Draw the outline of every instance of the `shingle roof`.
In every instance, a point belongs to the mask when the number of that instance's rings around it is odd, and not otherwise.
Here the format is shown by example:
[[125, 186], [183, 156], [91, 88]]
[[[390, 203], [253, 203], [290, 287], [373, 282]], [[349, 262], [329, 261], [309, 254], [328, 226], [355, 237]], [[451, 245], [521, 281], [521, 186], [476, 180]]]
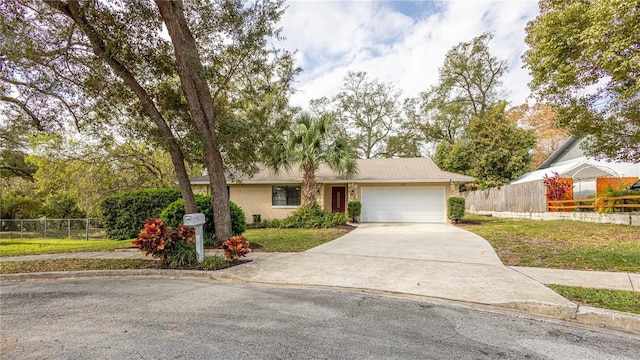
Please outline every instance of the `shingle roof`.
[[[440, 170], [430, 157], [422, 157], [420, 158], [394, 158], [372, 159], [357, 159], [358, 172], [354, 177], [347, 179], [333, 172], [325, 165], [321, 165], [316, 174], [316, 181], [320, 183], [356, 182], [354, 183], [373, 182], [448, 182], [465, 183], [475, 181], [473, 177], [463, 175]], [[282, 170], [276, 174], [260, 165], [260, 169], [253, 177], [241, 176], [233, 181], [227, 181], [231, 183], [257, 184], [274, 183], [302, 183], [302, 172], [296, 165], [288, 171]], [[209, 184], [207, 175], [190, 179], [192, 184]]]

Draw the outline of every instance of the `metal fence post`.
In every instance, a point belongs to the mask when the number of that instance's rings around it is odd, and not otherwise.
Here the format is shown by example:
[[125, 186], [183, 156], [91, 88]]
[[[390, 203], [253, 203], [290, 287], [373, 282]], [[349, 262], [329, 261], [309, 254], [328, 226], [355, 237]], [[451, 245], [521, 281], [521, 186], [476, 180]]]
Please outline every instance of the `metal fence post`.
[[67, 220], [68, 224], [68, 239], [71, 239], [71, 227], [70, 222], [71, 220], [69, 219]]
[[21, 220], [20, 223], [20, 231], [21, 239], [23, 238], [23, 234], [24, 228], [23, 220]]
[[45, 216], [44, 221], [44, 236], [46, 239], [47, 235], [47, 219]]
[[89, 240], [89, 219], [87, 218], [85, 219], [86, 223], [86, 235], [85, 240]]

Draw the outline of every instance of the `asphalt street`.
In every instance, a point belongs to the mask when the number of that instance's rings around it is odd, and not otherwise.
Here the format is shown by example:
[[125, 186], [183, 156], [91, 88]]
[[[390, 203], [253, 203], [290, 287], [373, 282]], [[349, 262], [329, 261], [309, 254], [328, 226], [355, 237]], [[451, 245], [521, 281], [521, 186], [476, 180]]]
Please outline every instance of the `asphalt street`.
[[369, 292], [320, 288], [228, 283], [208, 280], [134, 279], [110, 278], [4, 283], [0, 284], [1, 318], [1, 353], [3, 359], [361, 359], [637, 359], [640, 338], [607, 330], [546, 320], [502, 311], [478, 309], [451, 303], [426, 301], [418, 297], [405, 297]]

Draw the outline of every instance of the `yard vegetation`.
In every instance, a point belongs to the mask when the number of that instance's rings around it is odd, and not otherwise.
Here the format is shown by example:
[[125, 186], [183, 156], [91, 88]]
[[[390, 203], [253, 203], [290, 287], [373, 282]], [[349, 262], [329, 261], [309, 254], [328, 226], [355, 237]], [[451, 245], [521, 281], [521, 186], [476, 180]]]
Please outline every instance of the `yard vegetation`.
[[158, 268], [159, 261], [148, 259], [50, 259], [30, 261], [8, 261], [0, 263], [0, 274], [6, 274], [44, 272], [71, 271], [96, 270], [114, 270], [131, 269]]
[[640, 314], [640, 292], [617, 290], [593, 289], [580, 287], [549, 284], [549, 288], [566, 298], [574, 302], [590, 306], [631, 313]]
[[252, 229], [247, 230], [244, 235], [252, 245], [256, 243], [262, 247], [256, 248], [252, 251], [273, 252], [302, 252], [337, 238], [352, 230], [345, 227], [341, 228], [313, 229], [298, 229], [294, 228], [290, 229], [276, 228]]
[[[301, 252], [330, 241], [345, 234], [352, 229], [345, 227], [343, 228], [313, 229], [285, 229], [279, 228], [249, 229], [244, 234], [253, 247], [253, 251], [278, 252]], [[5, 274], [33, 272], [125, 269], [150, 268], [156, 268], [160, 265], [158, 260], [144, 259], [48, 259], [46, 260], [24, 261], [7, 261], [0, 263], [0, 273]], [[108, 240], [88, 241], [78, 240], [40, 239], [0, 239], [0, 256], [5, 257], [12, 256], [91, 251], [111, 251], [117, 249], [132, 247], [131, 240], [114, 241]]]
[[0, 239], [0, 256], [5, 257], [14, 256], [61, 253], [95, 251], [112, 251], [118, 249], [132, 248], [131, 240], [89, 240], [57, 239], [32, 238], [30, 239]]
[[509, 219], [472, 215], [466, 215], [460, 226], [485, 238], [493, 247], [504, 264], [508, 266], [524, 266], [584, 270], [640, 272], [640, 228], [631, 226], [573, 221], [566, 220], [546, 221], [519, 219]]

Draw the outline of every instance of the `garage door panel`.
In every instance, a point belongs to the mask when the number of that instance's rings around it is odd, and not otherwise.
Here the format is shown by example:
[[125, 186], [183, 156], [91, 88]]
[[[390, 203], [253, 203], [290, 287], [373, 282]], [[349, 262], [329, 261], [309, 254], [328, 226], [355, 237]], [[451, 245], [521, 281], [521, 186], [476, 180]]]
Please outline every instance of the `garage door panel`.
[[362, 211], [361, 218], [363, 222], [436, 222], [441, 223], [445, 221], [445, 191], [444, 187], [407, 187], [399, 188], [388, 187], [384, 188], [362, 188]]

